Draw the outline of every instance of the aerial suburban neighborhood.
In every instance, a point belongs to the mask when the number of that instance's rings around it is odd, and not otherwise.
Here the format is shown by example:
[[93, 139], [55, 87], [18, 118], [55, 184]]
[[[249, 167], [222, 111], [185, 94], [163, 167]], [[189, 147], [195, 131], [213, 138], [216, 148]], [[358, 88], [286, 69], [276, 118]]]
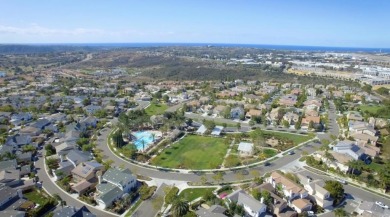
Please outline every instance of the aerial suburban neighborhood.
[[[230, 58], [222, 49], [220, 56], [207, 55], [206, 51], [215, 54], [220, 48], [209, 47], [177, 48], [164, 47], [157, 50], [104, 51], [104, 56], [99, 56], [101, 51], [60, 53], [60, 59], [76, 58], [75, 62], [54, 66], [32, 68], [1, 64], [0, 103], [0, 216], [199, 216], [203, 217], [264, 216], [292, 217], [303, 216], [390, 216], [390, 173], [390, 112], [389, 89], [390, 77], [389, 56], [358, 53], [310, 52], [255, 50], [240, 50]], [[175, 56], [205, 64], [214, 63], [213, 67], [229, 67], [227, 75], [221, 79], [204, 78], [194, 79], [147, 79], [149, 72], [139, 67], [105, 67], [99, 65], [106, 55], [116, 58], [136, 56], [147, 60], [152, 55], [155, 59]], [[275, 75], [288, 78], [278, 80], [271, 76], [234, 78], [231, 70], [252, 70], [259, 68], [274, 70]], [[22, 61], [24, 54], [1, 55], [0, 64], [12, 56], [17, 64]], [[43, 61], [38, 54], [36, 62]]]

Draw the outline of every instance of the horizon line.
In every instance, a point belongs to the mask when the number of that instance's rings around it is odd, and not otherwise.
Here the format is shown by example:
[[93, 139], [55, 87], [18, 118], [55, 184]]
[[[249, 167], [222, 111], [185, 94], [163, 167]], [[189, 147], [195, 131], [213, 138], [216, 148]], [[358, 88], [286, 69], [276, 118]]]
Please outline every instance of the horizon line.
[[246, 46], [275, 46], [298, 47], [308, 47], [329, 48], [341, 48], [364, 49], [378, 49], [379, 52], [382, 49], [390, 49], [390, 47], [363, 47], [365, 46], [359, 47], [344, 46], [316, 45], [303, 45], [281, 44], [267, 44], [245, 43], [220, 43], [198, 42], [57, 42], [39, 43], [33, 42], [31, 43], [0, 43], [0, 45], [104, 45], [135, 44], [143, 44], [148, 45], [146, 44], [165, 45], [175, 45], [173, 44], [182, 45], [204, 45], [208, 46], [219, 45], [223, 45]]

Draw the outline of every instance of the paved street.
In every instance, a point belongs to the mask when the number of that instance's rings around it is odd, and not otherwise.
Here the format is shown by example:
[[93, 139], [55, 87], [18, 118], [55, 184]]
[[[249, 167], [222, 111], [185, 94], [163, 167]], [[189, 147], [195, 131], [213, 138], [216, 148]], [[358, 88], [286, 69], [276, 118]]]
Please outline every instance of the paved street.
[[[61, 198], [67, 202], [67, 205], [74, 206], [79, 208], [83, 206], [84, 204], [76, 199], [72, 197], [54, 184], [50, 179], [49, 175], [46, 172], [44, 168], [44, 158], [42, 157], [37, 161], [36, 161], [35, 165], [38, 171], [38, 175], [39, 179], [42, 183], [44, 189], [52, 195], [54, 194], [58, 194]], [[115, 217], [116, 215], [108, 213], [94, 207], [95, 206], [87, 205], [88, 209], [99, 217]]]
[[150, 200], [147, 200], [141, 203], [141, 205], [135, 211], [132, 215], [132, 217], [151, 217], [155, 216], [158, 212], [159, 210], [154, 207], [153, 204], [153, 200], [154, 200], [159, 197], [160, 197], [160, 199], [165, 197], [164, 188], [168, 186], [164, 184], [157, 189], [155, 193]]

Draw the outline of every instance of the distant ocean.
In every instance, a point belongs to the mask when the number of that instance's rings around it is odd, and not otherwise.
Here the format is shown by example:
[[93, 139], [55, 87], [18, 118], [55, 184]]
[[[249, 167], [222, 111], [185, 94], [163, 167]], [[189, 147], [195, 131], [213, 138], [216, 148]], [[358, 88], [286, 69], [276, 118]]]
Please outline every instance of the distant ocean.
[[287, 45], [273, 45], [251, 44], [234, 44], [212, 43], [62, 43], [60, 44], [33, 44], [36, 45], [58, 45], [81, 46], [106, 47], [157, 47], [180, 46], [192, 46], [197, 47], [202, 46], [225, 47], [236, 47], [255, 48], [275, 50], [303, 51], [314, 52], [314, 51], [329, 52], [355, 52], [386, 53], [390, 53], [390, 48], [369, 48], [347, 47], [337, 47], [315, 46], [309, 46]]

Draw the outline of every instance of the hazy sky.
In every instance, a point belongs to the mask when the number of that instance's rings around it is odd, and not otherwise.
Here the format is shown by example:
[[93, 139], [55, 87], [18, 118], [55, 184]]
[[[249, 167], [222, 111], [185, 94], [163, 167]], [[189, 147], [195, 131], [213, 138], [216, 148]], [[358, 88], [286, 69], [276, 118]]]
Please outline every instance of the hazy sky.
[[34, 0], [0, 0], [0, 43], [80, 43], [157, 42], [235, 43], [250, 44], [305, 45], [355, 47], [390, 47], [390, 0], [234, 0], [136, 0]]

